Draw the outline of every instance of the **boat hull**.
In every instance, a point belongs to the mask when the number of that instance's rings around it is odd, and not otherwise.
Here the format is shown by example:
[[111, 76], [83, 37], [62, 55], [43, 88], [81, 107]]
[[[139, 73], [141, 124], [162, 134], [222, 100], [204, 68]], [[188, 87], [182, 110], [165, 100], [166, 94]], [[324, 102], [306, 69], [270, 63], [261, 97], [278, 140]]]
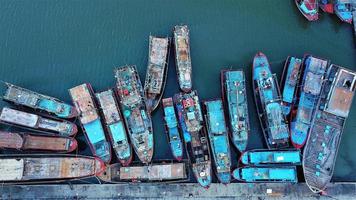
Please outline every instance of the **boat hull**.
[[294, 166], [283, 166], [279, 167], [243, 167], [235, 169], [232, 174], [235, 179], [239, 181], [246, 182], [254, 183], [258, 183], [265, 182], [263, 183], [274, 182], [298, 183], [297, 174], [296, 167]]
[[[318, 0], [295, 0], [296, 5], [299, 10], [308, 21], [315, 21], [319, 19], [318, 8]], [[300, 4], [301, 3], [303, 4]]]

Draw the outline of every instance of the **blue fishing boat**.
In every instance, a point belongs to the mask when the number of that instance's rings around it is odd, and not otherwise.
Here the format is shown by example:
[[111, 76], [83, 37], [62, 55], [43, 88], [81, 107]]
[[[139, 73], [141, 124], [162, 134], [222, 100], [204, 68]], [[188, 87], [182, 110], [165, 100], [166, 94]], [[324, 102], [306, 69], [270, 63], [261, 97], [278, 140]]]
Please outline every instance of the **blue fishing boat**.
[[302, 60], [298, 58], [294, 57], [288, 57], [285, 63], [284, 69], [282, 74], [282, 78], [280, 83], [282, 94], [282, 109], [283, 111], [285, 116], [289, 119], [291, 108], [295, 102], [296, 100], [297, 95], [296, 94], [298, 90], [299, 80], [302, 73], [301, 64], [302, 64]]
[[296, 5], [299, 10], [307, 20], [311, 21], [315, 21], [319, 19], [319, 15], [318, 11], [319, 7], [318, 6], [318, 1], [320, 0], [295, 0]]
[[340, 143], [346, 121], [351, 109], [356, 87], [356, 72], [335, 65], [331, 65], [328, 70], [324, 82], [316, 112], [313, 118], [313, 122], [310, 127], [309, 136], [304, 149], [303, 156], [303, 170], [306, 183], [311, 190], [316, 193], [319, 193], [325, 190], [332, 177]]
[[206, 127], [210, 143], [210, 146], [214, 160], [216, 174], [218, 178], [221, 183], [226, 184], [230, 183], [231, 179], [231, 174], [230, 170], [231, 166], [231, 159], [230, 148], [227, 129], [226, 125], [224, 112], [222, 100], [218, 99], [217, 100], [203, 101], [204, 108]]
[[115, 99], [115, 95], [112, 89], [110, 89], [105, 91], [95, 94], [96, 97], [103, 116], [103, 121], [110, 139], [113, 148], [118, 159], [122, 166], [127, 166], [131, 163], [133, 155], [131, 147], [128, 138], [126, 129], [121, 112], [120, 112], [118, 104]]
[[179, 93], [175, 95], [173, 99], [178, 113], [178, 117], [183, 134], [187, 152], [187, 155], [191, 163], [194, 175], [196, 179], [200, 185], [206, 188], [210, 185], [212, 180], [211, 171], [211, 159], [207, 136], [204, 128], [203, 127], [203, 120], [202, 111], [199, 103], [199, 99], [195, 90], [194, 90], [189, 93]]
[[279, 88], [276, 76], [271, 73], [270, 66], [266, 56], [262, 52], [258, 52], [254, 58], [253, 63], [253, 78], [254, 97], [260, 122], [262, 129], [268, 148], [280, 148], [289, 146], [289, 130], [285, 116], [282, 110], [282, 106]]
[[341, 21], [351, 24], [353, 19], [353, 15], [352, 14], [353, 8], [352, 1], [350, 0], [335, 0], [334, 4], [334, 8], [335, 14], [339, 17]]
[[235, 179], [239, 181], [248, 182], [285, 182], [296, 183], [298, 182], [297, 175], [296, 167], [294, 166], [288, 166], [274, 167], [270, 166], [272, 167], [244, 167], [235, 169], [232, 174]]
[[323, 59], [317, 58], [307, 54], [304, 58], [302, 67], [304, 70], [303, 78], [302, 78], [298, 93], [299, 98], [298, 98], [293, 107], [290, 121], [291, 129], [291, 142], [295, 148], [302, 148], [306, 142], [310, 126], [312, 122], [312, 118], [318, 102], [320, 95], [323, 79], [328, 66], [328, 61]]
[[300, 150], [251, 150], [243, 153], [240, 158], [241, 163], [245, 165], [259, 166], [262, 165], [270, 164], [275, 166], [275, 164], [283, 164], [296, 165], [300, 165], [301, 163], [301, 154]]
[[174, 107], [173, 100], [172, 98], [164, 98], [163, 100], [162, 98], [162, 102], [164, 113], [164, 117], [166, 133], [168, 136], [168, 138], [170, 145], [171, 150], [173, 155], [175, 159], [179, 161], [182, 160], [183, 156], [183, 151], [182, 140], [179, 131], [177, 116], [176, 116]]
[[226, 105], [228, 112], [229, 123], [230, 133], [230, 137], [235, 147], [241, 152], [245, 151], [247, 147], [250, 130], [250, 125], [249, 120], [247, 99], [246, 90], [246, 86], [245, 75], [242, 70], [221, 70], [221, 78], [222, 96], [223, 100]]

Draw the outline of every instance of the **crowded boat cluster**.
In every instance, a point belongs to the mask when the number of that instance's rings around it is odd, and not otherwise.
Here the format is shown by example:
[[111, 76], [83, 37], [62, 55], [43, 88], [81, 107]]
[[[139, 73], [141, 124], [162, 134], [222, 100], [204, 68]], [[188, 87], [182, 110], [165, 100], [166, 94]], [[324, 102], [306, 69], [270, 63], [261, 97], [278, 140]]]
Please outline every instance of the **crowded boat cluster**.
[[[253, 59], [252, 69], [252, 81], [253, 91], [247, 91], [247, 77], [242, 69], [222, 69], [220, 74], [221, 84], [221, 96], [214, 99], [201, 101], [197, 92], [192, 85], [192, 68], [189, 30], [186, 25], [174, 26], [173, 38], [149, 36], [149, 54], [145, 81], [143, 86], [136, 68], [133, 64], [113, 69], [116, 84], [113, 88], [95, 93], [89, 82], [68, 89], [74, 106], [65, 103], [55, 98], [40, 94], [9, 83], [4, 83], [5, 89], [2, 99], [16, 106], [2, 108], [0, 115], [0, 122], [6, 125], [29, 129], [25, 132], [17, 131], [0, 131], [0, 147], [25, 151], [31, 154], [9, 154], [0, 156], [0, 182], [11, 184], [33, 182], [49, 182], [95, 177], [107, 182], [148, 181], [181, 182], [189, 180], [191, 170], [199, 185], [208, 188], [212, 181], [213, 171], [220, 183], [229, 184], [233, 179], [244, 182], [298, 182], [296, 165], [302, 165], [306, 183], [312, 191], [318, 193], [324, 191], [332, 176], [335, 162], [345, 121], [348, 116], [355, 90], [356, 73], [350, 70], [330, 63], [330, 61], [307, 54], [302, 58], [288, 57], [285, 64], [281, 81], [272, 73], [268, 59], [263, 53], [258, 52]], [[152, 161], [155, 144], [151, 115], [161, 105], [164, 116], [164, 126], [174, 160]], [[253, 95], [263, 135], [268, 149], [248, 149], [250, 130], [248, 95]], [[171, 46], [174, 51], [177, 78], [180, 92], [171, 97], [162, 98], [167, 78], [168, 62]], [[75, 136], [78, 131], [75, 118], [78, 122], [94, 157], [57, 153], [66, 153], [74, 151], [78, 146]], [[232, 170], [231, 148], [236, 148], [241, 154], [237, 168]], [[132, 162], [134, 153], [141, 162]], [[118, 163], [111, 162], [113, 154], [118, 159]]]

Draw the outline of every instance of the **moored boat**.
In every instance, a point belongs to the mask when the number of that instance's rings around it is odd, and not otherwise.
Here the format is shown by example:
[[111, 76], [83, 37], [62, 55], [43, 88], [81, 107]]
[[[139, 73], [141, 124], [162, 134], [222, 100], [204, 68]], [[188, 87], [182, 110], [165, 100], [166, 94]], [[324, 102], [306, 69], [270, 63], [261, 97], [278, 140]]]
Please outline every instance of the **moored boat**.
[[162, 102], [164, 114], [165, 127], [166, 133], [167, 134], [170, 145], [171, 150], [174, 158], [179, 161], [182, 160], [183, 156], [183, 149], [182, 140], [179, 131], [177, 116], [176, 116], [174, 107], [173, 100], [172, 98], [164, 98], [166, 99], [162, 99]]
[[40, 133], [37, 134], [50, 135], [69, 136], [73, 136], [78, 132], [77, 126], [73, 123], [68, 121], [44, 117], [39, 115], [22, 111], [7, 107], [3, 107], [1, 111], [0, 118], [0, 122], [6, 124], [37, 131]]
[[69, 92], [74, 104], [79, 112], [79, 117], [82, 127], [85, 136], [89, 146], [93, 155], [98, 157], [106, 163], [109, 163], [111, 159], [111, 149], [109, 144], [106, 139], [105, 134], [97, 108], [93, 96], [93, 90], [90, 84], [82, 84], [70, 89], [69, 88]]
[[225, 119], [225, 115], [224, 113], [222, 100], [217, 99], [215, 100], [204, 101], [203, 105], [205, 116], [206, 127], [209, 139], [211, 151], [214, 159], [215, 169], [216, 174], [218, 178], [221, 183], [226, 184], [230, 183], [231, 179], [231, 174], [230, 170], [231, 166], [231, 159], [230, 148], [227, 129]]
[[319, 16], [318, 9], [319, 9], [318, 2], [320, 0], [295, 0], [296, 5], [299, 10], [304, 16], [306, 18], [310, 21], [314, 21], [318, 20]]
[[74, 151], [77, 147], [77, 142], [74, 138], [64, 137], [49, 136], [33, 135], [29, 133], [22, 132], [18, 132], [0, 131], [0, 148], [9, 149], [15, 149], [25, 151], [49, 151], [61, 153], [66, 153]]
[[149, 38], [149, 50], [148, 63], [145, 81], [144, 88], [147, 109], [149, 113], [153, 112], [158, 106], [163, 94], [165, 88], [168, 70], [169, 49], [170, 43], [170, 38], [162, 38], [151, 36]]
[[323, 11], [327, 13], [332, 13], [330, 14], [334, 13], [334, 7], [333, 0], [319, 0], [319, 6]]
[[99, 107], [101, 110], [103, 118], [103, 121], [114, 151], [121, 165], [125, 166], [129, 165], [132, 160], [133, 154], [129, 142], [125, 125], [118, 105], [115, 99], [114, 91], [110, 89], [105, 91], [95, 94], [98, 102]]
[[248, 182], [285, 182], [296, 183], [298, 182], [297, 175], [296, 167], [294, 166], [283, 166], [277, 167], [273, 166], [269, 167], [265, 166], [266, 167], [243, 167], [235, 169], [232, 174], [235, 179], [239, 181]]
[[300, 165], [301, 163], [301, 154], [300, 150], [292, 150], [294, 149], [286, 150], [265, 150], [261, 149], [263, 150], [250, 150], [243, 153], [240, 158], [241, 163], [245, 165], [255, 166], [268, 165], [272, 165], [274, 166], [282, 164], [287, 165]]
[[12, 155], [0, 156], [0, 171], [2, 172], [0, 175], [0, 182], [4, 184], [36, 183], [51, 182], [56, 182], [80, 179], [93, 177], [99, 174], [105, 170], [105, 165], [100, 159], [91, 157], [78, 155], [44, 154], [34, 154], [30, 155]]
[[262, 52], [258, 52], [254, 58], [253, 63], [253, 81], [254, 97], [260, 122], [262, 129], [268, 148], [283, 148], [289, 146], [289, 129], [284, 113], [283, 114], [279, 88], [276, 76], [271, 73], [270, 66], [266, 56]]
[[121, 109], [127, 126], [130, 139], [133, 148], [141, 161], [146, 164], [151, 162], [153, 155], [154, 148], [153, 133], [153, 129], [152, 124], [151, 117], [147, 110], [146, 105], [144, 101], [144, 93], [142, 85], [137, 71], [136, 66], [123, 66], [114, 70], [116, 81], [116, 87], [120, 102]]
[[180, 26], [178, 25], [174, 27], [174, 38], [175, 56], [176, 68], [179, 86], [180, 88], [183, 92], [190, 92], [192, 88], [192, 67], [190, 51], [190, 39], [188, 26], [184, 25]]
[[195, 90], [194, 90], [189, 93], [179, 93], [175, 95], [173, 99], [178, 113], [178, 117], [182, 131], [184, 136], [184, 140], [188, 158], [190, 160], [194, 175], [196, 179], [200, 185], [206, 188], [210, 185], [212, 180], [211, 171], [211, 159], [207, 136], [204, 128], [203, 127], [203, 120], [202, 111], [199, 103], [199, 99]]
[[351, 24], [353, 20], [353, 16], [352, 14], [353, 8], [352, 1], [350, 0], [335, 0], [334, 5], [334, 11], [337, 16], [338, 16], [341, 21]]
[[54, 115], [61, 118], [69, 118], [76, 117], [78, 114], [74, 106], [69, 105], [58, 99], [37, 93], [21, 87], [5, 82], [6, 89], [3, 96], [3, 99], [16, 105], [19, 105], [31, 108], [37, 110], [46, 112]]
[[328, 67], [328, 61], [323, 59], [314, 57], [310, 55], [306, 55], [303, 60], [302, 68], [304, 69], [304, 73], [299, 87], [298, 95], [299, 97], [295, 103], [292, 108], [291, 114], [290, 125], [291, 141], [294, 147], [298, 148], [302, 148], [306, 142], [309, 130], [312, 122], [312, 118], [318, 102], [325, 73]]
[[249, 120], [247, 99], [246, 90], [246, 84], [245, 75], [242, 70], [222, 70], [221, 73], [222, 98], [227, 108], [229, 121], [230, 135], [231, 140], [235, 147], [241, 152], [245, 151], [247, 147], [250, 130], [250, 125]]
[[320, 98], [314, 118], [310, 128], [308, 139], [305, 146], [303, 154], [303, 170], [306, 183], [311, 190], [316, 193], [319, 193], [325, 190], [332, 177], [340, 143], [346, 120], [350, 112], [353, 99], [355, 93], [356, 81], [356, 72], [335, 65], [331, 65], [327, 72]]

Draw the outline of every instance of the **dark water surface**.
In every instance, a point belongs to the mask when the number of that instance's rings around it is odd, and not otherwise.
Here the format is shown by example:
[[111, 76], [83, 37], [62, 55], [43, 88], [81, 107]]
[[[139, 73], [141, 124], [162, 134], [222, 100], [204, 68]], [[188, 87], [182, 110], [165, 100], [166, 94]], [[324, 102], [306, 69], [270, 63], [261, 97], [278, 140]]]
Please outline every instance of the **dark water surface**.
[[[331, 59], [333, 63], [356, 70], [356, 51], [353, 44], [351, 26], [340, 22], [335, 16], [323, 14], [318, 22], [312, 23], [307, 22], [298, 11], [292, 0], [209, 0], [182, 0], [178, 1], [168, 0], [78, 0], [74, 1], [60, 0], [38, 0], [34, 1], [22, 0], [0, 0], [0, 80], [8, 81], [33, 90], [57, 97], [70, 103], [70, 99], [67, 89], [85, 82], [91, 83], [97, 92], [114, 86], [113, 67], [127, 64], [136, 64], [143, 82], [147, 60], [149, 35], [171, 36], [173, 25], [184, 23], [188, 24], [191, 32], [191, 46], [193, 70], [193, 85], [200, 95], [200, 100], [220, 97], [219, 71], [224, 67], [243, 68], [248, 76], [248, 94], [252, 131], [248, 148], [263, 148], [264, 144], [252, 97], [251, 82], [251, 64], [254, 54], [258, 51], [262, 51], [268, 56], [274, 72], [280, 76], [285, 59], [289, 55], [302, 56], [306, 52], [325, 58]], [[356, 107], [353, 107], [344, 132], [335, 170], [334, 180], [343, 181], [356, 181]], [[163, 128], [161, 107], [153, 116], [155, 143], [155, 152], [154, 159], [172, 158]], [[164, 97], [171, 96], [178, 91], [175, 73], [173, 56], [171, 55], [169, 76]], [[81, 144], [85, 143], [84, 136], [80, 133], [77, 137]], [[84, 144], [80, 146], [81, 152], [90, 153]], [[234, 154], [235, 160], [238, 155]]]

